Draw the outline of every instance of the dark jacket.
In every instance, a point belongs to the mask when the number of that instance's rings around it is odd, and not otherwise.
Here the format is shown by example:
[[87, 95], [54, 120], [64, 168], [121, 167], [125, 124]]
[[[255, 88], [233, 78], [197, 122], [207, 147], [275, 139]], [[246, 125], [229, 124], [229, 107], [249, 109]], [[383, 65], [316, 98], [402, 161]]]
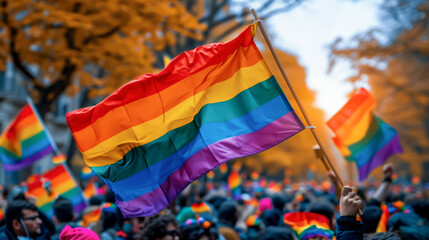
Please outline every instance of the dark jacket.
[[[0, 240], [17, 240], [17, 238], [14, 233], [7, 229], [6, 225], [2, 225], [4, 226], [0, 227]], [[37, 240], [50, 240], [50, 233], [45, 227], [41, 226], [41, 234], [37, 237], [33, 239]]]
[[357, 221], [355, 216], [342, 216], [337, 219], [337, 232], [336, 234], [337, 240], [363, 240], [363, 234], [364, 224], [360, 222]]
[[4, 226], [0, 227], [0, 240], [16, 240], [17, 238], [10, 230], [6, 228], [6, 225], [2, 225]]

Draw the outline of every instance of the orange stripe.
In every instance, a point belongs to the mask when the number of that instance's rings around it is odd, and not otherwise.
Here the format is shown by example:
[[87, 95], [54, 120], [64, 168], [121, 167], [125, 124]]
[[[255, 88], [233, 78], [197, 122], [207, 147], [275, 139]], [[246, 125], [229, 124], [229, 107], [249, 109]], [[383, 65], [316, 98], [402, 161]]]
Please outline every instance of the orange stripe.
[[39, 122], [37, 118], [34, 114], [30, 114], [32, 115], [29, 115], [17, 123], [16, 128], [17, 131], [22, 131], [26, 129], [28, 127], [32, 127], [35, 123], [39, 124]]
[[[364, 102], [362, 102], [359, 108], [354, 111], [353, 115], [350, 116], [347, 120], [348, 121], [344, 121], [342, 125], [338, 126], [338, 128], [334, 131], [335, 133], [338, 137], [343, 139], [347, 137], [358, 124], [364, 116], [370, 112], [374, 109], [376, 105], [375, 101], [371, 98], [367, 98]], [[368, 127], [370, 122], [368, 122], [367, 127]]]
[[[79, 145], [80, 150], [84, 152], [117, 134], [132, 127], [153, 119], [161, 115], [183, 101], [219, 82], [226, 80], [232, 76], [242, 67], [248, 67], [253, 65], [261, 59], [259, 52], [252, 46], [250, 47], [240, 47], [233, 53], [242, 55], [245, 51], [247, 58], [239, 57], [230, 57], [221, 65], [210, 66], [195, 74], [188, 77], [166, 89], [156, 94], [146, 97], [114, 109], [109, 112], [89, 126], [81, 130], [74, 133], [75, 140]], [[207, 79], [207, 73], [216, 78]]]

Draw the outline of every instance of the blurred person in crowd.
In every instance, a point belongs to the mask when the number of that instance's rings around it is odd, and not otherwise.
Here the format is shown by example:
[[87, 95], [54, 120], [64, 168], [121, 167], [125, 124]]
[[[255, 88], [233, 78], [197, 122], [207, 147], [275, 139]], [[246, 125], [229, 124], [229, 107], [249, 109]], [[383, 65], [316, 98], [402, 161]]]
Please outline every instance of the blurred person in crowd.
[[310, 204], [307, 206], [306, 211], [309, 212], [320, 214], [324, 216], [329, 219], [330, 227], [331, 229], [335, 229], [336, 213], [336, 207], [333, 203], [326, 199], [322, 197], [318, 198], [316, 198], [312, 200]]
[[119, 218], [116, 207], [117, 206], [113, 207], [102, 208], [102, 214], [101, 212], [102, 217], [100, 219], [102, 222], [102, 230], [100, 236], [101, 240], [115, 240], [117, 237], [117, 233], [120, 229], [119, 224]]
[[55, 224], [56, 231], [54, 235], [52, 237], [53, 240], [57, 240], [60, 239], [60, 234], [66, 225], [68, 225], [73, 228], [81, 226], [76, 223], [75, 224], [76, 218], [76, 214], [75, 214], [72, 202], [70, 200], [60, 196], [54, 202], [53, 207], [54, 213], [53, 220]]
[[13, 202], [9, 202], [5, 215], [6, 220], [6, 224], [0, 228], [0, 240], [33, 239], [39, 240], [44, 239], [50, 239], [50, 234], [47, 230], [42, 228], [42, 220], [40, 219], [38, 210], [35, 205], [24, 200], [14, 200]]
[[148, 218], [142, 230], [137, 233], [136, 234], [134, 239], [141, 240], [179, 240], [180, 238], [178, 230], [178, 224], [174, 216], [170, 214], [161, 215], [163, 214], [158, 214], [152, 216]]
[[219, 236], [219, 235], [213, 223], [201, 217], [197, 220], [193, 219], [188, 219], [185, 223], [181, 225], [181, 234], [180, 234], [182, 239], [191, 240], [217, 240]]
[[[8, 203], [14, 202], [16, 200], [23, 200], [28, 202], [34, 205], [36, 205], [36, 200], [34, 197], [25, 195], [25, 191], [24, 187], [17, 186], [13, 186], [9, 192], [8, 197], [7, 195]], [[51, 219], [47, 217], [44, 213], [37, 209], [39, 216], [39, 217], [42, 221], [42, 230], [43, 232], [47, 231], [50, 233], [45, 233], [50, 235], [56, 234], [55, 233], [55, 226]], [[46, 234], [44, 233], [43, 233], [44, 236]]]
[[219, 222], [218, 226], [219, 232], [226, 240], [237, 240], [241, 239], [239, 233], [235, 228], [238, 218], [238, 212], [236, 203], [232, 201], [224, 201], [220, 206], [218, 214], [218, 218]]
[[288, 228], [283, 226], [283, 227], [276, 226], [272, 226], [265, 229], [260, 233], [259, 240], [296, 240], [296, 238], [292, 229]]

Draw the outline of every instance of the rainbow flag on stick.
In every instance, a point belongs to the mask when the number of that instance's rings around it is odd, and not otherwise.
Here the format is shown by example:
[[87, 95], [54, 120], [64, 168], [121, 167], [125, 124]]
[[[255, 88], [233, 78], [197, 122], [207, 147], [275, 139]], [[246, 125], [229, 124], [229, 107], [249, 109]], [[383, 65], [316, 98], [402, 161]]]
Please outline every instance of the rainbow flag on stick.
[[332, 118], [328, 120], [327, 124], [335, 134], [334, 142], [344, 157], [350, 161], [355, 161], [358, 169], [360, 181], [364, 181], [373, 169], [383, 164], [387, 158], [394, 154], [403, 152], [396, 130], [372, 113], [376, 105], [375, 101], [366, 89], [362, 88], [354, 93], [348, 101]]
[[86, 203], [81, 190], [76, 183], [68, 169], [64, 164], [60, 164], [40, 176], [31, 176], [26, 183], [27, 189], [27, 194], [36, 198], [36, 204], [41, 211], [51, 217], [53, 216], [53, 203], [58, 196], [61, 196], [70, 200], [74, 207], [75, 213], [81, 213], [86, 206]]
[[25, 105], [18, 114], [6, 128], [0, 137], [0, 159], [3, 163], [3, 166], [6, 171], [16, 171], [31, 165], [36, 161], [54, 152], [55, 145], [52, 142], [48, 134], [44, 128], [42, 122], [33, 106], [30, 104]]
[[304, 129], [303, 125], [293, 110], [281, 89], [263, 59], [253, 40], [256, 25], [251, 25], [236, 38], [228, 42], [205, 45], [178, 55], [161, 73], [143, 75], [126, 84], [95, 106], [81, 109], [66, 114], [67, 122], [86, 163], [99, 177], [103, 179], [116, 195], [116, 202], [125, 217], [146, 216], [155, 214], [170, 204], [187, 185], [221, 164], [233, 159], [261, 152], [283, 141]]

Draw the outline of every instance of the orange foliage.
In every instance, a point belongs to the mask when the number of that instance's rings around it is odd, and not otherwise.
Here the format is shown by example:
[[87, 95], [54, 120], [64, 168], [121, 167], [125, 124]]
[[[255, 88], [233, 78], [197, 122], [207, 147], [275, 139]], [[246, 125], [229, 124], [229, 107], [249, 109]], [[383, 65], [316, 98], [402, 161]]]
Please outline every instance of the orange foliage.
[[[46, 97], [50, 90], [53, 94], [49, 99], [45, 99], [45, 104], [49, 104], [70, 86], [68, 93], [75, 93], [74, 81], [81, 81], [76, 86], [92, 86], [92, 78], [103, 79], [103, 87], [112, 90], [137, 76], [153, 71], [152, 65], [154, 61], [153, 53], [154, 49], [159, 50], [175, 43], [175, 34], [182, 35], [192, 38], [202, 39], [201, 31], [206, 28], [192, 15], [188, 13], [186, 9], [179, 0], [113, 0], [109, 1], [101, 0], [69, 0], [65, 1], [49, 0], [2, 0], [0, 6], [1, 17], [0, 22], [0, 69], [4, 68], [5, 63], [4, 59], [10, 59], [27, 79], [31, 81], [38, 91], [44, 92], [39, 97]], [[28, 65], [36, 66], [37, 72], [29, 70]], [[35, 100], [40, 103], [40, 99]]]

